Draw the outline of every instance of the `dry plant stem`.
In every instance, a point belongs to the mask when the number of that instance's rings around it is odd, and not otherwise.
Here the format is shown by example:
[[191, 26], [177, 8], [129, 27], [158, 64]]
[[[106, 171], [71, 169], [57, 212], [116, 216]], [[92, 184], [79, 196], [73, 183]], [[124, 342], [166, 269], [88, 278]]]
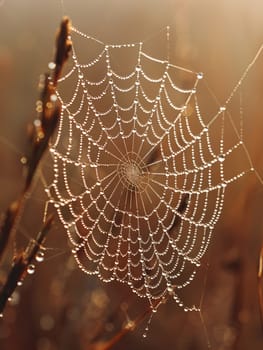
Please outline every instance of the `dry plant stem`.
[[[110, 339], [104, 343], [103, 344], [99, 343], [93, 343], [91, 347], [88, 349], [97, 350], [110, 350], [116, 344], [128, 333], [135, 330], [135, 328], [139, 326], [141, 322], [143, 322], [147, 316], [148, 315], [152, 313], [152, 307], [150, 306], [134, 320], [129, 321], [121, 330]], [[157, 302], [156, 306], [161, 303]]]
[[258, 277], [258, 289], [259, 307], [260, 318], [262, 330], [263, 332], [263, 289], [262, 285], [263, 281], [263, 245], [262, 245], [259, 258]]
[[39, 108], [43, 110], [39, 119], [40, 123], [33, 129], [31, 154], [28, 160], [28, 169], [24, 191], [25, 194], [29, 190], [38, 165], [48, 147], [48, 142], [54, 131], [56, 127], [59, 120], [60, 112], [60, 105], [58, 101], [52, 101], [56, 95], [54, 87], [51, 82], [48, 74], [40, 78], [40, 86], [42, 89], [42, 93], [39, 102]]
[[38, 166], [44, 154], [47, 149], [50, 138], [53, 134], [59, 120], [61, 107], [59, 102], [56, 98], [55, 90], [57, 85], [57, 82], [64, 64], [68, 58], [71, 47], [71, 43], [69, 40], [70, 26], [70, 22], [68, 18], [63, 18], [57, 37], [55, 59], [54, 58], [55, 67], [52, 78], [46, 75], [40, 79], [41, 94], [38, 107], [40, 111], [40, 115], [38, 118], [38, 123], [34, 124], [31, 135], [31, 153], [27, 160], [27, 173], [24, 190], [17, 200], [10, 205], [3, 217], [3, 219], [0, 225], [0, 259], [2, 258], [7, 246], [13, 230], [15, 231], [15, 227], [23, 207], [23, 205], [29, 191]]
[[8, 300], [11, 296], [16, 288], [19, 282], [23, 280], [26, 276], [28, 267], [35, 258], [36, 254], [42, 246], [46, 237], [46, 236], [50, 229], [53, 220], [53, 216], [49, 216], [43, 226], [36, 239], [35, 240], [31, 240], [25, 250], [15, 258], [13, 265], [9, 273], [5, 284], [2, 289], [0, 293], [0, 313], [1, 315]]
[[52, 78], [47, 74], [43, 77], [40, 78], [40, 84], [41, 90], [40, 103], [39, 107], [41, 112], [40, 111], [39, 125], [35, 126], [32, 137], [32, 152], [28, 164], [28, 173], [26, 181], [25, 191], [27, 191], [30, 186], [37, 167], [44, 153], [48, 147], [48, 142], [54, 131], [59, 120], [61, 110], [61, 106], [56, 97], [56, 89], [58, 80], [61, 74], [64, 63], [67, 61], [71, 47], [71, 41], [69, 40], [70, 26], [70, 21], [66, 16], [62, 22], [56, 40], [55, 66]]
[[56, 86], [59, 78], [61, 74], [64, 63], [66, 62], [69, 56], [70, 50], [71, 52], [72, 43], [70, 39], [69, 40], [70, 30], [71, 24], [69, 18], [65, 17], [64, 17], [60, 27], [59, 34], [58, 32], [56, 43], [56, 51], [55, 58], [54, 62], [56, 66], [55, 67], [53, 77], [53, 84]]
[[14, 224], [16, 218], [18, 214], [19, 209], [21, 206], [20, 201], [21, 203], [21, 199], [18, 200], [12, 203], [6, 211], [2, 219], [0, 230], [0, 259], [7, 245], [9, 237], [9, 233], [10, 233]]

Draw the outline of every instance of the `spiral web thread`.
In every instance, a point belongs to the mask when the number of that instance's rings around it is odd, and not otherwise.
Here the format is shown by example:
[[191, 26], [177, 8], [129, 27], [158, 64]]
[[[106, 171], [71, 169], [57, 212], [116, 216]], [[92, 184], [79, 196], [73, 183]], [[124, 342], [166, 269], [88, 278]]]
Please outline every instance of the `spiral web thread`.
[[[228, 177], [225, 171], [225, 163], [244, 144], [238, 136], [231, 146], [225, 147], [226, 107], [220, 107], [208, 122], [203, 118], [198, 99], [198, 87], [204, 75], [173, 65], [167, 60], [156, 59], [145, 52], [143, 43], [107, 45], [72, 28], [73, 51], [72, 64], [65, 76], [61, 78], [58, 96], [62, 104], [62, 114], [57, 133], [50, 147], [54, 173], [50, 184], [46, 186], [49, 202], [53, 204], [72, 244], [72, 251], [79, 266], [86, 273], [96, 275], [104, 282], [118, 281], [128, 284], [137, 295], [148, 299], [154, 312], [162, 299], [172, 296], [178, 304], [188, 310], [199, 310], [196, 306], [185, 307], [178, 294], [179, 290], [190, 284], [194, 278], [209, 244], [213, 230], [222, 212], [226, 187], [252, 169], [237, 172]], [[97, 44], [97, 54], [83, 64], [74, 45], [74, 37], [80, 37], [90, 45]], [[118, 55], [121, 51], [134, 58], [130, 60], [126, 71], [119, 65]], [[63, 92], [63, 84], [67, 84], [73, 92], [69, 97]], [[217, 138], [214, 139], [213, 127], [217, 129]]]

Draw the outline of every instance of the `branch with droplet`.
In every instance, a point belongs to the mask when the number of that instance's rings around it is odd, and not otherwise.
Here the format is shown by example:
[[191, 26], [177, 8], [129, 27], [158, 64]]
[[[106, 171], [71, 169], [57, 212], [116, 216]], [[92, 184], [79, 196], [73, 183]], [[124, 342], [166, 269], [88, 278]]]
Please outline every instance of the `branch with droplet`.
[[26, 192], [30, 186], [40, 160], [48, 147], [48, 143], [56, 127], [59, 120], [61, 109], [61, 103], [57, 100], [56, 89], [58, 80], [61, 74], [64, 63], [67, 61], [71, 47], [71, 41], [69, 40], [70, 26], [70, 22], [68, 18], [64, 18], [61, 24], [59, 32], [57, 36], [56, 47], [55, 60], [49, 64], [49, 66], [53, 72], [51, 76], [48, 74], [41, 76], [39, 85], [41, 92], [40, 99], [37, 101], [36, 108], [38, 115], [37, 119], [34, 121], [31, 134], [31, 141], [32, 143], [31, 154], [28, 159], [24, 159], [28, 167], [25, 189]]
[[48, 147], [49, 140], [57, 126], [59, 120], [61, 109], [61, 105], [57, 98], [56, 91], [57, 83], [61, 73], [64, 64], [67, 60], [71, 49], [71, 41], [69, 40], [70, 26], [70, 20], [67, 18], [63, 18], [59, 31], [57, 35], [55, 59], [49, 66], [52, 70], [52, 74], [46, 74], [40, 77], [40, 83], [39, 85], [41, 90], [40, 97], [36, 104], [37, 117], [30, 129], [30, 153], [28, 157], [22, 157], [21, 161], [26, 167], [26, 177], [24, 189], [17, 199], [8, 208], [2, 218], [0, 225], [0, 259], [1, 259], [7, 247], [11, 235], [16, 229], [16, 225], [20, 218], [24, 202], [30, 189], [39, 163]]
[[43, 261], [43, 255], [42, 248], [48, 232], [49, 232], [52, 224], [53, 218], [53, 214], [47, 218], [43, 226], [36, 238], [31, 240], [25, 250], [21, 253], [14, 257], [13, 265], [8, 275], [5, 283], [1, 290], [0, 295], [0, 318], [8, 300], [12, 295], [17, 286], [21, 284], [27, 274], [32, 274], [35, 270], [34, 259], [38, 262]]
[[[35, 175], [39, 164], [45, 152], [48, 148], [49, 141], [57, 126], [60, 117], [61, 105], [57, 98], [56, 91], [57, 83], [61, 73], [63, 65], [67, 61], [71, 47], [71, 41], [69, 40], [70, 26], [70, 22], [68, 18], [63, 18], [57, 37], [56, 44], [56, 50], [54, 62], [50, 63], [48, 67], [52, 70], [52, 74], [46, 74], [40, 77], [40, 97], [36, 105], [37, 117], [30, 129], [30, 153], [28, 157], [23, 157], [22, 162], [26, 168], [26, 175], [25, 184], [22, 192], [18, 197], [8, 208], [2, 218], [0, 225], [0, 259], [2, 258], [8, 245], [10, 238], [15, 232], [22, 214], [24, 203], [27, 198]], [[45, 222], [40, 232], [35, 240], [31, 240], [25, 249], [14, 257], [14, 261], [6, 280], [0, 291], [0, 313], [1, 315], [7, 302], [16, 288], [28, 273], [34, 272], [34, 267], [31, 263], [35, 260], [41, 262], [43, 253], [40, 249], [50, 229], [53, 218], [51, 215]]]
[[133, 331], [146, 319], [149, 314], [151, 315], [152, 314], [152, 310], [151, 306], [148, 306], [144, 311], [133, 320], [128, 319], [127, 321], [120, 330], [109, 339], [107, 340], [102, 340], [94, 342], [87, 347], [91, 350], [109, 350], [113, 348], [119, 341], [129, 333]]
[[148, 318], [147, 324], [144, 330], [143, 338], [147, 337], [147, 334], [149, 330], [149, 326], [152, 320], [152, 318], [158, 307], [166, 303], [170, 296], [168, 293], [166, 296], [156, 300], [152, 305], [148, 305], [142, 312], [140, 312], [138, 316], [132, 319], [128, 315], [127, 311], [128, 305], [125, 306], [125, 309], [121, 307], [125, 313], [126, 319], [121, 328], [114, 334], [110, 338], [102, 340], [103, 336], [103, 331], [100, 329], [98, 334], [96, 335], [95, 340], [88, 345], [87, 349], [92, 350], [109, 350], [111, 349], [124, 338], [127, 334], [132, 332], [136, 329]]

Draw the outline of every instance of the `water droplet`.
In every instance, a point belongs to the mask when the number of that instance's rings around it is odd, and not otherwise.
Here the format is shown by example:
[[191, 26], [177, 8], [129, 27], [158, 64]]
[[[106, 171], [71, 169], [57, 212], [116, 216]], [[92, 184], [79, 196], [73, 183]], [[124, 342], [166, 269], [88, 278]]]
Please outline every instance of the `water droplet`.
[[171, 295], [173, 295], [174, 291], [173, 287], [172, 286], [168, 286], [167, 289], [168, 293]]
[[0, 318], [3, 318], [3, 313], [0, 313]]
[[224, 162], [225, 158], [225, 155], [224, 154], [220, 154], [219, 156], [218, 154], [218, 161], [220, 162]]
[[57, 95], [56, 94], [52, 94], [50, 97], [50, 99], [52, 102], [56, 102], [57, 100]]
[[139, 65], [137, 65], [135, 69], [138, 73], [139, 72], [141, 71], [141, 66]]
[[56, 65], [54, 62], [50, 62], [48, 65], [48, 68], [52, 70], [55, 69]]
[[27, 159], [24, 155], [23, 158], [22, 156], [20, 160], [23, 165], [27, 164]]
[[43, 262], [44, 258], [44, 251], [40, 250], [36, 255], [36, 261], [39, 262]]
[[11, 306], [15, 306], [19, 304], [20, 300], [20, 294], [16, 291], [14, 291], [11, 298], [8, 299], [10, 303]]
[[112, 71], [110, 69], [107, 73], [107, 76], [111, 77], [112, 75]]
[[135, 322], [131, 320], [129, 320], [125, 326], [125, 329], [130, 330], [134, 330], [135, 328]]
[[22, 286], [23, 282], [22, 281], [18, 281], [17, 284], [18, 286]]
[[197, 79], [201, 80], [202, 78], [203, 80], [203, 73], [201, 72], [200, 71], [197, 75]]
[[40, 119], [35, 119], [33, 123], [35, 127], [40, 127], [41, 126], [41, 122]]
[[226, 110], [226, 107], [225, 106], [221, 106], [220, 109], [221, 113], [222, 112]]
[[30, 264], [27, 269], [28, 274], [34, 274], [35, 270], [35, 265], [31, 264]]

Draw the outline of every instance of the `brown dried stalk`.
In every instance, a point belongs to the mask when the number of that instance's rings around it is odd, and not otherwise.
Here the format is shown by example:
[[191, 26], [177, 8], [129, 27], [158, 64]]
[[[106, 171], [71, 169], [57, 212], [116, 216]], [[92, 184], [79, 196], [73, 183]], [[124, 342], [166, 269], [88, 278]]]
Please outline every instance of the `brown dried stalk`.
[[258, 289], [259, 307], [260, 316], [262, 331], [263, 329], [263, 289], [262, 285], [263, 277], [263, 245], [262, 245], [259, 257], [258, 275]]
[[[162, 298], [156, 301], [153, 305], [149, 305], [145, 308], [143, 312], [138, 315], [134, 320], [128, 320], [126, 324], [114, 335], [109, 339], [104, 341], [95, 341], [88, 345], [87, 350], [109, 350], [123, 338], [124, 338], [126, 334], [135, 330], [147, 317], [147, 316], [152, 314], [153, 310], [153, 308], [157, 308], [158, 307], [162, 304], [166, 303], [169, 297], [168, 295], [164, 298]], [[145, 329], [146, 332], [148, 328], [148, 325]]]
[[64, 64], [67, 60], [72, 47], [72, 43], [70, 39], [69, 38], [71, 23], [69, 19], [70, 18], [64, 17], [60, 27], [60, 29], [57, 35], [55, 61], [54, 59], [55, 67], [53, 77], [53, 82], [54, 86], [57, 86], [57, 82], [61, 74], [62, 70]]
[[148, 315], [152, 313], [152, 307], [149, 306], [143, 313], [139, 315], [136, 319], [128, 321], [126, 325], [120, 330], [110, 339], [106, 341], [97, 342], [92, 344], [88, 346], [87, 350], [109, 350], [123, 338], [124, 336], [130, 332], [134, 331], [145, 319]]
[[64, 63], [67, 61], [71, 47], [71, 41], [69, 40], [70, 26], [70, 21], [66, 16], [62, 22], [57, 36], [56, 45], [56, 50], [54, 64], [53, 76], [51, 77], [47, 74], [40, 77], [40, 82], [41, 94], [40, 99], [37, 103], [37, 110], [39, 111], [40, 117], [38, 118], [39, 122], [34, 126], [32, 138], [32, 152], [28, 162], [28, 172], [26, 181], [25, 192], [29, 189], [37, 167], [42, 157], [48, 146], [48, 142], [56, 127], [60, 116], [61, 108], [60, 102], [57, 100], [55, 92], [58, 80], [61, 74]]
[[41, 248], [46, 238], [46, 236], [50, 229], [53, 219], [52, 214], [45, 222], [40, 232], [35, 240], [31, 240], [26, 248], [22, 253], [15, 257], [13, 265], [9, 273], [6, 281], [0, 293], [0, 314], [2, 314], [8, 300], [12, 295], [18, 284], [20, 282], [24, 279], [28, 271], [29, 266], [35, 258], [38, 252]]
[[0, 259], [2, 258], [7, 246], [13, 230], [15, 230], [15, 226], [31, 185], [40, 161], [48, 147], [48, 143], [57, 125], [60, 115], [61, 106], [56, 97], [55, 91], [58, 79], [61, 73], [62, 68], [68, 57], [71, 47], [71, 41], [69, 40], [70, 26], [70, 22], [68, 18], [63, 18], [57, 37], [55, 58], [54, 62], [55, 68], [51, 77], [47, 73], [43, 78], [43, 75], [40, 79], [41, 95], [37, 105], [38, 117], [32, 127], [31, 138], [31, 153], [28, 158], [24, 158], [27, 166], [27, 174], [24, 188], [21, 195], [19, 195], [18, 199], [12, 203], [7, 210], [0, 225]]
[[[68, 18], [63, 18], [57, 37], [56, 44], [56, 51], [54, 63], [55, 68], [51, 77], [47, 74], [40, 77], [40, 83], [41, 93], [39, 101], [37, 101], [37, 108], [38, 116], [32, 127], [31, 138], [31, 153], [26, 161], [27, 169], [27, 174], [24, 188], [18, 199], [11, 204], [4, 215], [0, 228], [0, 260], [5, 251], [12, 233], [16, 229], [16, 225], [18, 220], [38, 166], [44, 154], [47, 149], [50, 138], [54, 132], [60, 117], [61, 106], [56, 96], [56, 87], [62, 68], [68, 57], [71, 46], [69, 39], [70, 27], [70, 22]], [[0, 292], [0, 313], [1, 315], [9, 298], [11, 296], [18, 284], [26, 276], [28, 268], [31, 263], [35, 258], [49, 231], [54, 217], [50, 216], [45, 222], [40, 232], [35, 240], [31, 240], [23, 252], [16, 256], [12, 267], [8, 275], [7, 279]]]
[[7, 246], [10, 234], [11, 231], [19, 211], [19, 209], [21, 205], [21, 199], [17, 199], [19, 200], [12, 202], [9, 207], [6, 211], [2, 219], [1, 225], [0, 228], [0, 260], [4, 251]]

